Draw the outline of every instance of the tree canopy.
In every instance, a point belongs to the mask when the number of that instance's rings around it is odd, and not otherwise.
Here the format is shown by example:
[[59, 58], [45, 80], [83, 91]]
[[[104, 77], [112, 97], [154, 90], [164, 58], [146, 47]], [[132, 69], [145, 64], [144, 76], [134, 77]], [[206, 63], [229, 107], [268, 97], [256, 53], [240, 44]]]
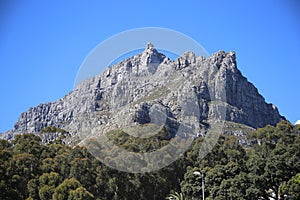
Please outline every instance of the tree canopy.
[[[202, 137], [197, 138], [187, 152], [178, 160], [161, 170], [149, 173], [139, 174], [121, 172], [107, 167], [95, 158], [83, 147], [76, 146], [72, 147], [63, 144], [58, 141], [48, 144], [42, 144], [40, 138], [31, 134], [17, 135], [12, 142], [0, 140], [0, 199], [7, 200], [29, 199], [40, 200], [58, 199], [62, 200], [97, 199], [127, 200], [131, 199], [164, 199], [168, 198], [196, 200], [202, 198], [202, 177], [194, 174], [195, 170], [204, 174], [205, 186], [205, 199], [212, 199], [300, 199], [300, 125], [294, 126], [283, 120], [275, 126], [266, 126], [250, 133], [247, 139], [251, 145], [241, 146], [235, 136], [222, 135], [213, 149], [204, 159], [199, 160], [199, 150], [203, 141]], [[156, 137], [149, 138], [149, 140], [131, 137], [119, 131], [110, 133], [109, 137], [119, 146], [128, 150], [144, 152], [154, 150], [168, 143], [169, 138], [165, 130]]]

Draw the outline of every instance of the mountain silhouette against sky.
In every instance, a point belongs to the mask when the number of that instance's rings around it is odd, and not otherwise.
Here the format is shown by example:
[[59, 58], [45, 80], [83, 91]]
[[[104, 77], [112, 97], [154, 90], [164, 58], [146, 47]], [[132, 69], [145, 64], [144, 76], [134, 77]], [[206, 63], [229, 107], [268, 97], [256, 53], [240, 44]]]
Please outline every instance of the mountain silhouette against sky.
[[[194, 110], [189, 122], [192, 127], [198, 127], [196, 135], [208, 128], [212, 122], [225, 121], [244, 125], [255, 129], [269, 124], [274, 125], [284, 118], [279, 113], [276, 107], [272, 104], [266, 103], [264, 98], [258, 91], [242, 74], [237, 67], [235, 52], [228, 52], [220, 51], [207, 58], [201, 56], [197, 57], [193, 52], [186, 52], [174, 60], [171, 60], [155, 49], [153, 44], [149, 43], [143, 52], [107, 68], [103, 73], [83, 81], [72, 91], [64, 97], [56, 101], [38, 105], [21, 114], [13, 129], [5, 133], [2, 137], [12, 138], [14, 134], [25, 133], [37, 133], [47, 127], [55, 127], [67, 130], [73, 137], [82, 138], [80, 134], [87, 135], [106, 132], [118, 128], [126, 127], [136, 124], [156, 123], [165, 124], [174, 132], [186, 113], [190, 109]], [[179, 104], [183, 101], [187, 111], [182, 110], [184, 106]], [[159, 113], [156, 117], [152, 113]], [[186, 103], [190, 101], [197, 104]]]

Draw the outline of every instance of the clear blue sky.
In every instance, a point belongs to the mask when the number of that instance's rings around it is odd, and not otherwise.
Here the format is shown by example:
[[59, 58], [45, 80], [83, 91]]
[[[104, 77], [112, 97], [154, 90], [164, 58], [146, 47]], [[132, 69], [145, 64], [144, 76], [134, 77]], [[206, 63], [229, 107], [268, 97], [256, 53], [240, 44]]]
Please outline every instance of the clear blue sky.
[[239, 69], [258, 89], [268, 102], [274, 103], [279, 109], [281, 114], [285, 116], [293, 123], [300, 118], [299, 106], [300, 98], [299, 86], [300, 72], [300, 23], [299, 6], [296, 0], [292, 1], [288, 0], [224, 1], [211, 0], [177, 1], [156, 0], [146, 1], [117, 1], [113, 0], [105, 1], [34, 1], [0, 0], [0, 58], [1, 62], [0, 75], [0, 90], [1, 94], [0, 111], [0, 132], [11, 129], [21, 113], [40, 103], [50, 102], [59, 99], [72, 90], [77, 71], [84, 59], [94, 47], [107, 38], [122, 31], [135, 28], [146, 27], [163, 27], [173, 29], [183, 33], [193, 38], [205, 48], [210, 54], [219, 50], [236, 51]]

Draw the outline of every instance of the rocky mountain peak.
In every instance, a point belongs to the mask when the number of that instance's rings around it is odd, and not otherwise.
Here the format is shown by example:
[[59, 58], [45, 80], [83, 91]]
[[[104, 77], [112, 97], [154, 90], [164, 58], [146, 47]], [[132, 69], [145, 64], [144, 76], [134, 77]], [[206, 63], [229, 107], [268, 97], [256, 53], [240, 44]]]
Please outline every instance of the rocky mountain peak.
[[[248, 126], [254, 128], [262, 127], [268, 124], [274, 125], [284, 118], [279, 113], [276, 107], [266, 102], [255, 87], [242, 74], [237, 67], [235, 52], [228, 52], [220, 51], [207, 58], [201, 56], [197, 57], [191, 52], [186, 52], [179, 57], [172, 61], [154, 48], [153, 44], [148, 43], [146, 49], [140, 54], [136, 55], [108, 68], [102, 73], [79, 84], [76, 89], [68, 94], [63, 98], [51, 103], [41, 104], [21, 114], [19, 119], [6, 138], [13, 137], [14, 134], [25, 132], [37, 133], [45, 127], [52, 126], [68, 130], [73, 137], [83, 133], [85, 134], [104, 133], [112, 129], [134, 125], [148, 123], [152, 121], [165, 121], [171, 132], [176, 129], [177, 124], [181, 121], [184, 111], [178, 100], [190, 95], [194, 96], [197, 107], [196, 112], [190, 108], [196, 115], [188, 121], [193, 126], [203, 128], [203, 124], [207, 125], [211, 122], [220, 120], [220, 113], [224, 111], [227, 117], [223, 120]], [[153, 110], [157, 113], [164, 113], [162, 119], [150, 115]]]
[[149, 65], [158, 65], [167, 57], [164, 54], [160, 53], [155, 49], [153, 44], [150, 41], [147, 45], [146, 49], [142, 52], [141, 57], [141, 64], [144, 65], [148, 66]]
[[147, 46], [145, 50], [145, 51], [149, 51], [147, 50], [152, 51], [156, 50], [154, 47], [154, 46], [150, 41], [149, 43], [148, 41]]

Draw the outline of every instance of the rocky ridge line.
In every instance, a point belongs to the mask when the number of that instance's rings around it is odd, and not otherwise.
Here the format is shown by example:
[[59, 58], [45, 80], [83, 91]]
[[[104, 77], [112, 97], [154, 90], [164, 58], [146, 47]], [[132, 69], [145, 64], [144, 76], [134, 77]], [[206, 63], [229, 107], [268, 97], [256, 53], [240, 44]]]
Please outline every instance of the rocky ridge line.
[[[2, 136], [7, 139], [12, 138], [14, 134], [25, 133], [37, 133], [42, 129], [49, 126], [59, 127], [69, 131], [71, 135], [80, 138], [95, 132], [102, 133], [117, 128], [124, 127], [134, 124], [142, 124], [151, 122], [150, 110], [154, 108], [166, 113], [166, 120], [170, 129], [176, 130], [176, 125], [180, 120], [182, 113], [177, 99], [185, 94], [192, 93], [197, 98], [199, 109], [196, 119], [192, 119], [191, 123], [203, 128], [208, 122], [217, 121], [223, 109], [226, 114], [226, 121], [242, 124], [254, 128], [262, 127], [268, 124], [274, 125], [283, 118], [273, 104], [268, 104], [255, 87], [240, 72], [237, 67], [235, 52], [228, 52], [220, 51], [207, 58], [201, 56], [197, 57], [191, 52], [186, 52], [178, 58], [172, 61], [156, 50], [152, 44], [148, 44], [145, 51], [108, 68], [103, 73], [79, 83], [76, 89], [57, 101], [38, 105], [21, 114], [13, 129]], [[188, 87], [182, 87], [183, 82]]]

